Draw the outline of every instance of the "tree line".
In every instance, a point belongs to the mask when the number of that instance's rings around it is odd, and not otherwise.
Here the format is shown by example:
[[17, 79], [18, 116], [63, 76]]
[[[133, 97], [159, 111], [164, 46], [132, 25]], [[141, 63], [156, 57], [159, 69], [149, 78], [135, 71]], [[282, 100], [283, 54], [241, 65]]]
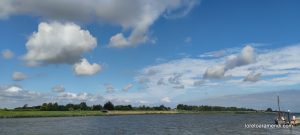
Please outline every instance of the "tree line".
[[176, 108], [178, 110], [194, 111], [257, 111], [253, 109], [244, 108], [230, 107], [214, 106], [200, 105], [202, 106], [194, 106], [190, 105], [178, 104]]
[[151, 110], [164, 111], [171, 110], [171, 108], [170, 107], [166, 107], [163, 105], [150, 107], [148, 106], [142, 106], [134, 107], [130, 105], [114, 105], [112, 102], [108, 101], [102, 106], [101, 104], [89, 106], [84, 102], [82, 102], [78, 104], [71, 104], [71, 103], [64, 105], [60, 105], [57, 103], [43, 103], [42, 105], [29, 107], [28, 106], [26, 103], [23, 107], [18, 107], [14, 109], [17, 110], [26, 110], [53, 111], [73, 111], [77, 110], [90, 111], [110, 110], [130, 111], [131, 110]]
[[[109, 101], [102, 105], [100, 104], [89, 106], [84, 102], [82, 102], [78, 104], [71, 104], [71, 103], [64, 105], [60, 105], [57, 103], [43, 103], [42, 105], [29, 107], [26, 103], [23, 107], [18, 107], [14, 109], [17, 110], [27, 110], [46, 111], [73, 111], [78, 110], [89, 111], [112, 110], [129, 111], [133, 110], [150, 111], [167, 111], [172, 109], [163, 105], [157, 106], [151, 106], [153, 107], [143, 105], [143, 106], [134, 107], [131, 105], [115, 105], [111, 102]], [[257, 111], [253, 109], [244, 108], [230, 107], [214, 106], [210, 106], [204, 105], [198, 106], [190, 105], [178, 104], [176, 108], [174, 108], [178, 110], [193, 111]]]

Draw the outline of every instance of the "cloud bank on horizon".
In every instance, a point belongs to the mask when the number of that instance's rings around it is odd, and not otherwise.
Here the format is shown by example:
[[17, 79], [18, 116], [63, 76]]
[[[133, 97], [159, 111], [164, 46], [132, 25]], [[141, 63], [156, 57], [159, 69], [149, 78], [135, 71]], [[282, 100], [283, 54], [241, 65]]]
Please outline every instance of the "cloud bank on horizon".
[[255, 50], [252, 46], [248, 45], [241, 49], [241, 52], [236, 54], [229, 54], [223, 57], [210, 59], [196, 58], [186, 58], [175, 60], [145, 68], [141, 72], [136, 78], [140, 82], [145, 85], [149, 92], [155, 96], [163, 96], [167, 95], [173, 98], [178, 98], [188, 91], [195, 91], [199, 93], [199, 97], [205, 96], [204, 92], [209, 91], [215, 96], [220, 96], [225, 95], [268, 91], [280, 90], [280, 87], [291, 86], [299, 84], [300, 71], [299, 66], [300, 59], [298, 59], [300, 53], [298, 53], [300, 46], [296, 45], [272, 50]]
[[[163, 25], [158, 28], [166, 27], [165, 22], [155, 23], [160, 19], [172, 22], [170, 27], [185, 31], [185, 25], [178, 28], [177, 21], [187, 16], [201, 2], [197, 0], [130, 0], [126, 1], [118, 0], [46, 0], [42, 1], [28, 0], [1, 0], [0, 5], [0, 22], [13, 18], [33, 16], [32, 20], [37, 21], [37, 25], [17, 48], [0, 48], [2, 57], [0, 63], [4, 65], [1, 73], [9, 72], [9, 81], [0, 79], [0, 99], [3, 103], [0, 107], [13, 106], [21, 106], [24, 102], [34, 105], [44, 102], [55, 102], [66, 103], [73, 102], [102, 103], [109, 100], [116, 104], [151, 105], [160, 104], [173, 105], [194, 100], [204, 100], [208, 98], [216, 98], [230, 95], [249, 94], [290, 89], [299, 89], [300, 75], [300, 44], [279, 46], [267, 48], [254, 43], [234, 45], [218, 50], [212, 47], [209, 52], [198, 51], [195, 55], [195, 50], [201, 50], [202, 48], [196, 32], [182, 37], [182, 43], [177, 43], [183, 46], [190, 47], [186, 54], [175, 58], [178, 54], [169, 48], [161, 49], [173, 57], [162, 59], [156, 54], [162, 46], [167, 46], [168, 42], [160, 44], [153, 36], [151, 31], [158, 25]], [[176, 34], [171, 31], [158, 35], [175, 41]], [[148, 55], [152, 55], [157, 59], [161, 59], [155, 62], [145, 62]], [[139, 45], [155, 43], [160, 45], [151, 46], [145, 50]], [[39, 72], [34, 69], [42, 70], [50, 76], [38, 76]], [[115, 29], [106, 33], [102, 28]], [[139, 55], [137, 58], [133, 50], [137, 50]], [[8, 43], [11, 44], [20, 44], [20, 41]], [[37, 85], [41, 89], [30, 88]], [[87, 84], [95, 86], [93, 90]], [[108, 39], [101, 39], [103, 34]], [[131, 72], [122, 73], [119, 70]], [[103, 62], [104, 56], [108, 61]], [[50, 83], [51, 87], [44, 83]], [[47, 81], [42, 82], [45, 77]], [[188, 26], [193, 28], [198, 26]], [[19, 49], [25, 51], [15, 51]], [[116, 28], [121, 28], [121, 31]]]
[[[1, 100], [6, 101], [22, 100], [39, 101], [49, 101], [54, 100], [62, 103], [83, 101], [91, 103], [95, 101], [100, 102], [110, 100], [118, 104], [154, 104], [159, 103], [170, 104], [190, 101], [184, 96], [190, 92], [197, 93], [199, 99], [204, 99], [208, 97], [207, 90], [214, 96], [218, 96], [256, 93], [262, 90], [267, 91], [274, 91], [274, 88], [292, 89], [292, 86], [299, 84], [300, 68], [300, 62], [298, 50], [300, 50], [300, 45], [296, 45], [280, 48], [273, 50], [260, 50], [254, 49], [251, 45], [247, 45], [243, 48], [241, 48], [239, 53], [230, 54], [220, 57], [207, 59], [203, 58], [182, 58], [146, 67], [138, 72], [133, 82], [126, 85], [123, 88], [117, 89], [111, 84], [106, 84], [106, 94], [102, 95], [89, 93], [74, 93], [70, 92], [61, 85], [54, 86], [51, 90], [55, 93], [43, 93], [35, 91], [28, 91], [19, 86], [1, 86]], [[79, 66], [75, 64], [74, 70], [80, 75], [93, 74], [99, 70], [96, 65], [91, 65], [84, 59]], [[25, 74], [20, 72], [14, 72], [13, 76], [13, 80], [17, 81], [21, 81], [28, 78]], [[131, 92], [130, 89], [139, 85], [143, 90]], [[210, 77], [207, 76], [208, 72], [212, 67], [221, 71], [210, 72]], [[229, 60], [232, 66], [227, 68]], [[89, 73], [89, 67], [93, 71]], [[214, 75], [211, 74], [216, 74], [219, 76]]]

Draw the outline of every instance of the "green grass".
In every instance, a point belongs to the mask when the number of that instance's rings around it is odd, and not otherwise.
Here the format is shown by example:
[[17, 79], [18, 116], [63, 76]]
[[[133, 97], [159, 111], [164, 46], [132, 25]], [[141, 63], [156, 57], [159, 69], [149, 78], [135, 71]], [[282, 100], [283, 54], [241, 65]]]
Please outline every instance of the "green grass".
[[109, 115], [135, 115], [150, 114], [177, 114], [181, 112], [175, 111], [146, 111], [138, 110], [136, 111], [110, 111], [106, 114]]
[[105, 115], [103, 112], [99, 111], [0, 111], [0, 118], [14, 118], [31, 117], [66, 117], [83, 116], [98, 116]]

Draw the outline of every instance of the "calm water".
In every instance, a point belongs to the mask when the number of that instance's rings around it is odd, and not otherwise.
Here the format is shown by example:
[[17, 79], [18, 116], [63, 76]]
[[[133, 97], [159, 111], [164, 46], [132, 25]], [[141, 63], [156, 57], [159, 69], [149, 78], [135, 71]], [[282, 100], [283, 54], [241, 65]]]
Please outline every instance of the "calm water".
[[93, 135], [97, 134], [106, 135], [114, 134], [143, 135], [157, 135], [155, 134], [163, 135], [167, 134], [176, 135], [211, 134], [286, 134], [300, 134], [300, 127], [295, 127], [291, 129], [244, 129], [245, 123], [253, 123], [264, 124], [273, 123], [274, 115], [268, 114], [192, 114], [178, 114], [176, 115], [140, 115], [118, 116], [76, 117], [43, 118], [34, 118], [0, 119], [0, 134], [3, 135], [71, 135]]

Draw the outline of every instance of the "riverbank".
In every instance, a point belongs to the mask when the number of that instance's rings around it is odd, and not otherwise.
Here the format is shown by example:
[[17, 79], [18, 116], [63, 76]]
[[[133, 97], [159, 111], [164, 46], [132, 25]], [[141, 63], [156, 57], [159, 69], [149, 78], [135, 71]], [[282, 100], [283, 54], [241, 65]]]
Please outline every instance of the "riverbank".
[[35, 117], [68, 117], [85, 116], [99, 116], [104, 115], [104, 113], [100, 111], [17, 111], [12, 110], [8, 111], [0, 111], [0, 118], [18, 118]]
[[204, 111], [200, 112], [184, 111], [178, 111], [174, 110], [166, 111], [110, 111], [106, 112], [96, 111], [20, 111], [10, 110], [6, 111], [2, 110], [0, 112], [0, 118], [17, 118], [36, 117], [71, 117], [90, 116], [101, 116], [120, 115], [137, 115], [156, 114], [204, 114], [223, 113], [229, 113], [240, 114], [263, 113], [267, 113], [265, 112], [243, 111]]

